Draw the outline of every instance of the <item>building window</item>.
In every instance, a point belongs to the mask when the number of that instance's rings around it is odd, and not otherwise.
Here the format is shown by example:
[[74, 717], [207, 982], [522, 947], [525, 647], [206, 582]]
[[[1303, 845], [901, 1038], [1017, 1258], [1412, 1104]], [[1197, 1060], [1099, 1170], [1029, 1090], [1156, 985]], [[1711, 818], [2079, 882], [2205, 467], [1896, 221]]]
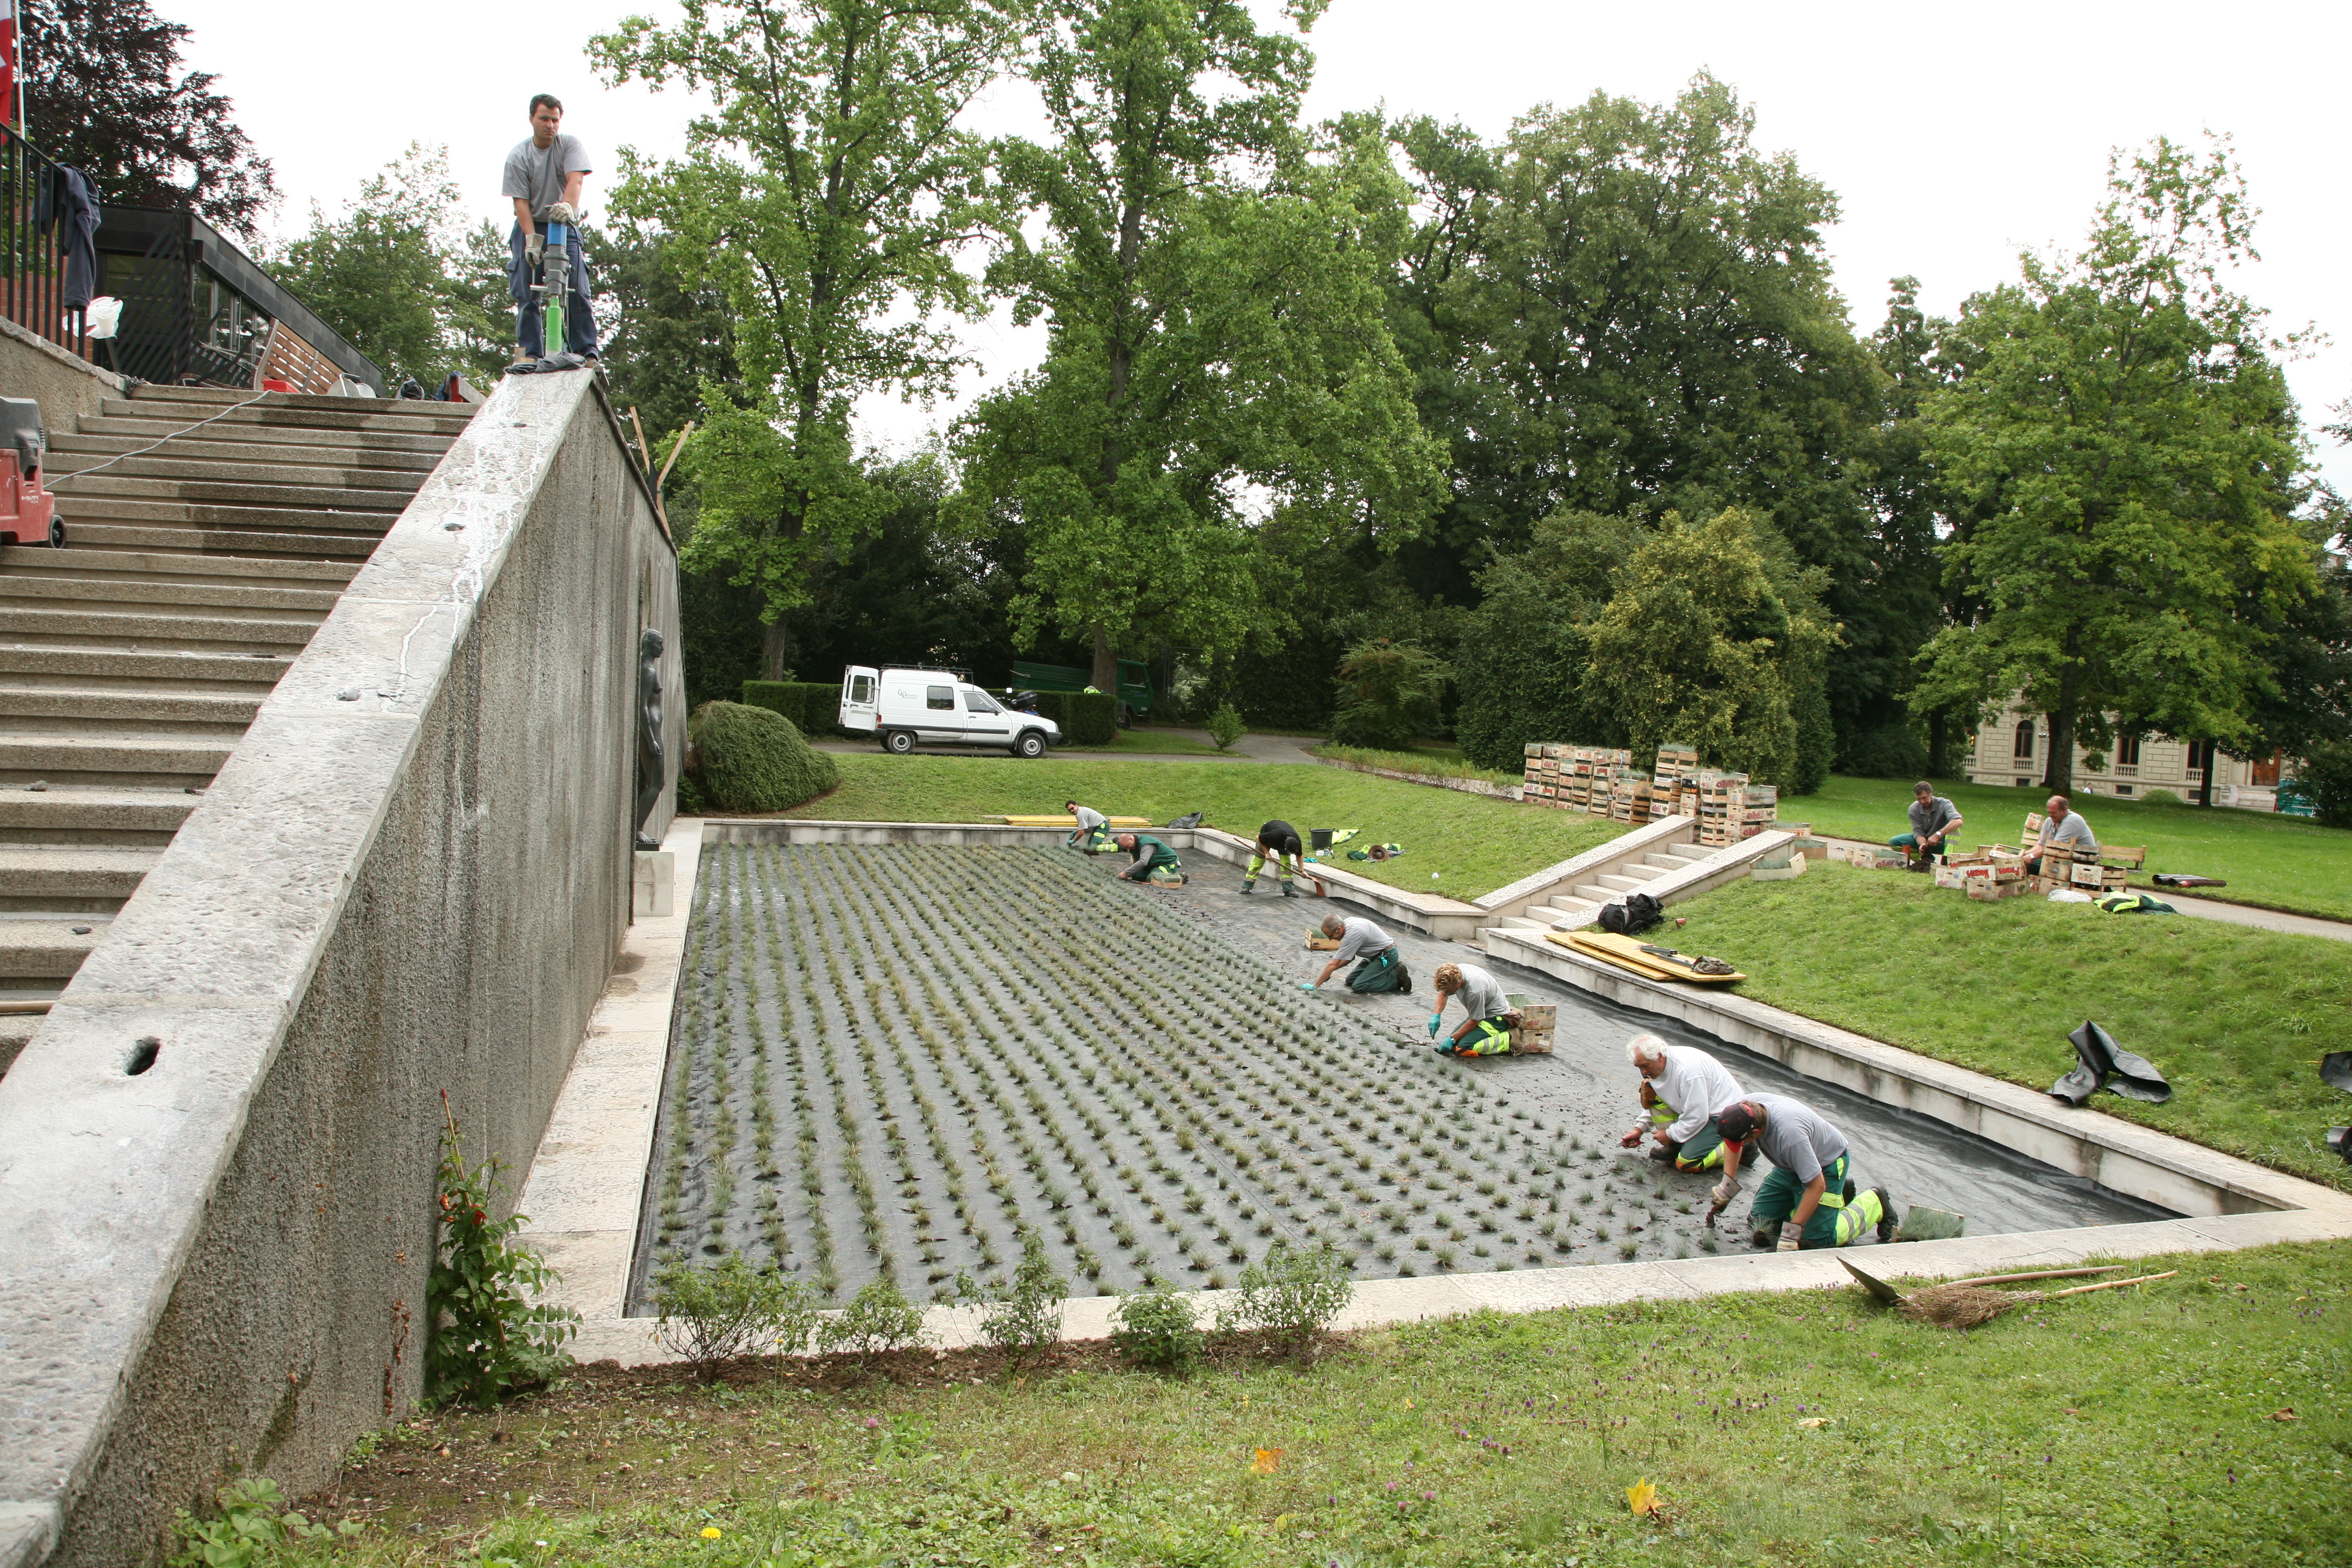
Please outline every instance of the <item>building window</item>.
[[2032, 719], [2019, 722], [2016, 727], [2013, 743], [2013, 755], [2019, 760], [2029, 760], [2034, 756], [2035, 726]]
[[2137, 734], [2124, 734], [2117, 737], [2115, 756], [2116, 763], [2120, 765], [2137, 766], [2141, 759], [2141, 738]]
[[2129, 796], [2133, 795], [2135, 787], [2133, 784], [2118, 783], [2115, 787], [2115, 794], [2119, 796]]

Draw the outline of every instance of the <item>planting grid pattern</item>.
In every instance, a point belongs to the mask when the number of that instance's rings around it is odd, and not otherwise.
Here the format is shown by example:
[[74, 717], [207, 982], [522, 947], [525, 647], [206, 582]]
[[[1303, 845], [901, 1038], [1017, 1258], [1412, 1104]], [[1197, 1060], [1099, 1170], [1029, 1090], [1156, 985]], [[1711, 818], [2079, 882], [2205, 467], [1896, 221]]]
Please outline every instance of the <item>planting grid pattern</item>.
[[1223, 1286], [1276, 1238], [1333, 1241], [1361, 1279], [1585, 1262], [1686, 1251], [1697, 1222], [1670, 1243], [1666, 1190], [1569, 1180], [1569, 1168], [1603, 1162], [1601, 1147], [1451, 1062], [1297, 991], [1296, 982], [1178, 912], [1165, 893], [1117, 884], [1066, 852], [1026, 848], [720, 845], [707, 848], [697, 890], [636, 1294], [648, 1267], [734, 1250], [795, 1273], [837, 1301], [879, 1276], [919, 1301], [945, 1296], [960, 1270], [992, 1275], [1019, 1255], [1023, 1233], [1037, 1232], [1074, 1291], [1123, 1292], [1155, 1278], [1186, 1288]]

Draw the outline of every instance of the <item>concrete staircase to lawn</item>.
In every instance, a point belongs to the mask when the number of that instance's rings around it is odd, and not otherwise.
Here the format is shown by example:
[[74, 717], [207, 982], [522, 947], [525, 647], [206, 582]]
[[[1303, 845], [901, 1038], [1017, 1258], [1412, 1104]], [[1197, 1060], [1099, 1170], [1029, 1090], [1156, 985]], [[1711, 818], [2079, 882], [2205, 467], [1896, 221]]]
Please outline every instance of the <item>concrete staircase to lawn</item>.
[[[250, 393], [142, 385], [70, 433], [52, 431], [47, 472], [68, 534], [65, 549], [0, 547], [0, 1004], [42, 1003], [59, 994], [186, 817], [278, 679], [473, 414], [469, 405], [274, 395], [238, 408]], [[41, 1021], [38, 1013], [0, 1010], [0, 1073]]]

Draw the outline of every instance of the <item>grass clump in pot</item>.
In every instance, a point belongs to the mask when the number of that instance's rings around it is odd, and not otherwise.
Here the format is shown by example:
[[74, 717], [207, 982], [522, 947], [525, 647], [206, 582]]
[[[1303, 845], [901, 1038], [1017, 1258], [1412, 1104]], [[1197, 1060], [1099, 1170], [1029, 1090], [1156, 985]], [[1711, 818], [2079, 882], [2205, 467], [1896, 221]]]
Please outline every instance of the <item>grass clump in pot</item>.
[[814, 750], [791, 721], [770, 710], [714, 700], [696, 710], [688, 724], [689, 752], [704, 793], [719, 809], [740, 812], [778, 811], [799, 805], [836, 787], [839, 769], [832, 755]]

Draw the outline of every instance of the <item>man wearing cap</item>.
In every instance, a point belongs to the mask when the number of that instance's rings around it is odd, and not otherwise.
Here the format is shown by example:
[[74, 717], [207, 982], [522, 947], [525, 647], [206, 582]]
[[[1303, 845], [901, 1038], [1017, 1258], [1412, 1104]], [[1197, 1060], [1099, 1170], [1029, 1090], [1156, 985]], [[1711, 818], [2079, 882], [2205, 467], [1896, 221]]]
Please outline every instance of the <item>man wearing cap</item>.
[[1316, 980], [1303, 987], [1311, 990], [1319, 987], [1345, 964], [1357, 961], [1357, 967], [1345, 983], [1356, 994], [1412, 994], [1412, 982], [1395, 942], [1371, 920], [1362, 917], [1343, 918], [1327, 914], [1319, 927], [1324, 937], [1339, 940], [1339, 946]]
[[1759, 1190], [1749, 1215], [1759, 1246], [1770, 1244], [1777, 1226], [1779, 1251], [1847, 1246], [1874, 1226], [1878, 1241], [1890, 1241], [1898, 1219], [1891, 1197], [1882, 1186], [1858, 1194], [1849, 1176], [1848, 1143], [1843, 1134], [1810, 1109], [1786, 1096], [1755, 1092], [1722, 1110], [1717, 1120], [1725, 1147], [1724, 1177], [1712, 1194], [1718, 1205], [1727, 1203], [1738, 1187], [1738, 1173], [1747, 1149], [1754, 1145], [1774, 1167]]
[[1712, 1056], [1693, 1047], [1671, 1046], [1655, 1034], [1643, 1033], [1628, 1041], [1628, 1055], [1642, 1077], [1641, 1091], [1649, 1120], [1622, 1136], [1621, 1147], [1635, 1148], [1647, 1133], [1653, 1142], [1650, 1157], [1686, 1173], [1717, 1168], [1724, 1163], [1725, 1150], [1717, 1112], [1740, 1100], [1741, 1090], [1730, 1075]]

